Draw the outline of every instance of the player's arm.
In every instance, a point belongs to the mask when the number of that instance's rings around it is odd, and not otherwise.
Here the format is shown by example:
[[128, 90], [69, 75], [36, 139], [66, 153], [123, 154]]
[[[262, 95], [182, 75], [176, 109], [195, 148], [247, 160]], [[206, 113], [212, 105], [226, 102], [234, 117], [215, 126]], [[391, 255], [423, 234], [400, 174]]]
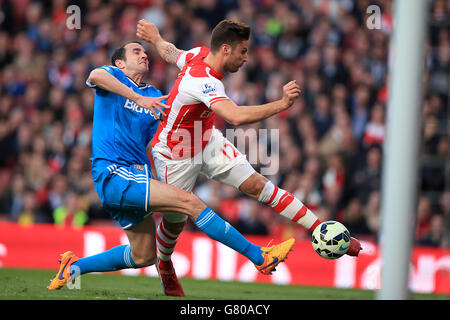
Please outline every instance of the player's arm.
[[163, 108], [170, 108], [160, 101], [168, 98], [168, 95], [157, 97], [151, 97], [143, 96], [137, 93], [129, 87], [122, 83], [115, 77], [102, 68], [98, 68], [93, 70], [92, 70], [88, 77], [87, 82], [103, 89], [110, 92], [120, 95], [128, 99], [133, 101], [140, 106], [151, 110], [155, 109], [165, 116], [166, 115], [163, 110]]
[[283, 88], [283, 97], [279, 100], [261, 105], [251, 106], [238, 106], [232, 101], [228, 99], [211, 104], [211, 109], [229, 123], [233, 125], [241, 125], [256, 122], [267, 118], [291, 107], [294, 101], [301, 93], [300, 88], [295, 80], [286, 84]]
[[176, 63], [178, 55], [184, 51], [176, 48], [176, 46], [162, 38], [157, 27], [152, 23], [144, 19], [142, 19], [138, 22], [136, 35], [141, 39], [145, 41], [149, 42], [153, 44], [157, 50], [160, 56], [168, 63]]

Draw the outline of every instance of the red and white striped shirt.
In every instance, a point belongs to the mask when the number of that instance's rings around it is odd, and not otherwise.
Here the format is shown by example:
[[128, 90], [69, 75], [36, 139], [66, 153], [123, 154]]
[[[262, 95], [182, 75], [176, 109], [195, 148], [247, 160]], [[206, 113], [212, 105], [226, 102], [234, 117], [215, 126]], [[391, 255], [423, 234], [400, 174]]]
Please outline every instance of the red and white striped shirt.
[[177, 66], [181, 69], [167, 100], [167, 104], [171, 107], [169, 113], [164, 119], [160, 126], [152, 143], [152, 147], [157, 149], [159, 153], [170, 159], [182, 159], [191, 158], [196, 154], [202, 151], [209, 141], [214, 125], [215, 113], [210, 109], [211, 105], [219, 101], [230, 100], [227, 96], [222, 82], [221, 81], [223, 75], [216, 72], [206, 63], [202, 60], [211, 52], [208, 47], [198, 47], [187, 51], [183, 51], [177, 58]]

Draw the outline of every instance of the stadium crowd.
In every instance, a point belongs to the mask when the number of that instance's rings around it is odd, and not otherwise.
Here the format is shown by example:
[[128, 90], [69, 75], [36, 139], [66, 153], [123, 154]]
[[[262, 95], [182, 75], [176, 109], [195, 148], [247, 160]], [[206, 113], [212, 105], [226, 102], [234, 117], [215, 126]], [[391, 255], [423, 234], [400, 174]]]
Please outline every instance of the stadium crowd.
[[[258, 137], [248, 136], [245, 153], [253, 152], [252, 147], [268, 151], [278, 170], [267, 178], [294, 194], [323, 220], [343, 221], [352, 234], [362, 239], [378, 241], [380, 221], [381, 168], [388, 92], [389, 42], [393, 28], [391, 0], [343, 0], [193, 0], [179, 1], [147, 0], [75, 1], [81, 12], [80, 29], [70, 29], [67, 24], [69, 1], [0, 0], [0, 219], [27, 224], [46, 222], [79, 227], [88, 224], [113, 223], [101, 206], [91, 180], [90, 165], [93, 92], [84, 82], [94, 67], [109, 64], [112, 51], [126, 41], [135, 39], [136, 24], [140, 17], [155, 22], [164, 38], [182, 49], [208, 44], [209, 34], [216, 23], [225, 18], [239, 19], [252, 27], [248, 63], [238, 72], [224, 77], [226, 92], [237, 104], [260, 104], [280, 98], [282, 84], [295, 78], [302, 87], [302, 95], [292, 108], [262, 122], [241, 127], [245, 130], [279, 130], [279, 139], [263, 145]], [[430, 4], [423, 83], [424, 99], [422, 107], [417, 210], [415, 214], [416, 244], [450, 248], [450, 95], [450, 1], [432, 0]], [[237, 190], [200, 177], [195, 193], [243, 233], [300, 238], [310, 237], [306, 230], [279, 216], [272, 210], [244, 196]], [[146, 81], [168, 94], [178, 73], [177, 67], [163, 62], [152, 47], [148, 47], [150, 58], [150, 70]], [[381, 13], [380, 28], [369, 28], [367, 8], [372, 4], [378, 5]], [[216, 127], [223, 130], [231, 127], [216, 116]], [[264, 165], [261, 161], [254, 166], [260, 170]]]

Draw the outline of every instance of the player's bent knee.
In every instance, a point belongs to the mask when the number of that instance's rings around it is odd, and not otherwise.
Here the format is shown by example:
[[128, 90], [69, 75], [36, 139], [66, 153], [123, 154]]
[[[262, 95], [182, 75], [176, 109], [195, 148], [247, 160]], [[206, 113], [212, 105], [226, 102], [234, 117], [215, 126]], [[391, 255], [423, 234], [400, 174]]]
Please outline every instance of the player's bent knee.
[[199, 198], [195, 195], [192, 194], [192, 196], [189, 201], [190, 201], [190, 210], [189, 215], [193, 220], [197, 219], [197, 218], [200, 214], [205, 208], [206, 206], [200, 198]]
[[155, 264], [157, 259], [156, 255], [140, 255], [136, 256], [133, 256], [133, 261], [137, 268], [147, 267]]
[[132, 246], [131, 257], [136, 267], [136, 268], [140, 268], [150, 266], [156, 263], [157, 257], [157, 255], [156, 250], [152, 250], [145, 246], [139, 249], [135, 248], [134, 251]]
[[204, 205], [204, 203], [195, 195], [191, 193], [184, 191], [178, 193], [178, 198], [181, 204], [181, 212], [190, 216], [197, 214], [203, 209]]
[[201, 212], [204, 208], [205, 204], [197, 196], [193, 194], [189, 194], [191, 195], [188, 201], [189, 201], [189, 207], [190, 207], [192, 211], [190, 212]]

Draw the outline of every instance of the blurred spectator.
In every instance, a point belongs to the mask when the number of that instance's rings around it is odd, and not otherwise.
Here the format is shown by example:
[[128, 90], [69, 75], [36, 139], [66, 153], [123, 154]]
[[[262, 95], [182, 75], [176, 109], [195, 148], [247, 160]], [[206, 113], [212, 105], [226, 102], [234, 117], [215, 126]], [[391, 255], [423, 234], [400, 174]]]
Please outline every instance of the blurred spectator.
[[446, 225], [445, 224], [444, 215], [436, 214], [431, 217], [430, 221], [430, 225], [429, 232], [425, 235], [418, 239], [417, 244], [419, 245], [428, 246], [441, 247]]
[[313, 173], [309, 172], [305, 172], [301, 177], [300, 175], [298, 189], [297, 187], [293, 195], [305, 204], [311, 211], [315, 212], [319, 207], [322, 201], [322, 197], [317, 185], [315, 183], [315, 179]]
[[13, 221], [17, 221], [20, 224], [26, 226], [36, 223], [51, 222], [40, 210], [37, 201], [35, 193], [31, 191], [25, 191], [23, 198], [23, 204], [22, 209], [18, 215]]
[[379, 191], [374, 191], [370, 193], [367, 203], [364, 207], [364, 213], [367, 223], [367, 225], [373, 235], [378, 236], [379, 233], [381, 220], [380, 213], [381, 208], [380, 193]]
[[301, 226], [300, 225], [291, 223], [289, 220], [277, 217], [276, 222], [271, 226], [270, 235], [275, 238], [286, 239], [293, 237], [300, 240], [300, 239], [304, 240], [305, 239], [310, 239], [310, 232]]
[[322, 205], [329, 208], [331, 220], [338, 220], [342, 219], [343, 209], [344, 204], [342, 200], [343, 196], [343, 188], [338, 185], [333, 185], [323, 191], [323, 200]]
[[354, 175], [352, 183], [353, 185], [352, 189], [353, 193], [359, 197], [363, 202], [366, 202], [370, 193], [377, 190], [381, 190], [381, 173], [382, 155], [381, 148], [377, 146], [372, 146], [367, 152], [365, 161], [364, 165], [357, 170]]
[[264, 235], [268, 235], [268, 228], [264, 222], [261, 218], [262, 206], [259, 202], [250, 199], [245, 201], [245, 208], [235, 223], [235, 227], [241, 232], [245, 234]]
[[430, 221], [432, 214], [432, 204], [431, 199], [425, 196], [420, 196], [417, 208], [416, 223], [416, 240], [420, 239], [424, 237], [429, 233], [431, 225]]
[[366, 218], [363, 212], [363, 207], [360, 200], [357, 198], [352, 198], [349, 202], [346, 208], [342, 222], [347, 228], [351, 234], [356, 236], [360, 238], [366, 237], [372, 234], [372, 233], [367, 224]]
[[68, 186], [67, 177], [64, 175], [58, 175], [54, 176], [51, 183], [51, 187], [49, 192], [48, 199], [52, 210], [54, 210], [59, 207], [64, 205], [66, 198]]
[[10, 191], [6, 193], [3, 197], [2, 202], [2, 212], [7, 212], [10, 220], [16, 221], [21, 213], [23, 209], [24, 205], [24, 198], [26, 191], [26, 182], [23, 175], [18, 174], [12, 177], [12, 182]]
[[445, 228], [444, 235], [442, 241], [442, 247], [446, 248], [450, 248], [450, 191], [445, 191], [441, 196], [439, 202], [440, 212], [443, 214], [445, 222]]
[[322, 157], [326, 158], [330, 156], [335, 153], [341, 152], [344, 148], [345, 140], [347, 136], [353, 136], [353, 132], [351, 126], [351, 120], [348, 112], [342, 109], [336, 109], [334, 121], [333, 125], [322, 138], [319, 143], [319, 151]]
[[[301, 85], [302, 95], [290, 109], [265, 121], [241, 128], [245, 130], [278, 129], [279, 141], [247, 139], [243, 146], [247, 155], [263, 150], [269, 157], [257, 156], [253, 165], [257, 171], [267, 166], [268, 157], [279, 170], [268, 177], [274, 182], [283, 186], [302, 200], [323, 220], [347, 218], [357, 231], [367, 228], [374, 237], [378, 234], [380, 214], [381, 166], [388, 100], [388, 52], [393, 23], [391, 1], [378, 1], [382, 12], [381, 30], [369, 30], [365, 24], [368, 1], [347, 0], [343, 1], [308, 0], [284, 1], [217, 0], [197, 1], [81, 1], [82, 29], [69, 31], [65, 26], [67, 1], [17, 1], [3, 0], [0, 4], [0, 213], [12, 221], [33, 222], [52, 221], [54, 210], [65, 205], [72, 191], [78, 194], [80, 209], [88, 215], [85, 223], [94, 224], [107, 218], [92, 184], [89, 164], [93, 111], [93, 91], [84, 84], [92, 68], [109, 63], [112, 51], [123, 42], [135, 39], [136, 21], [141, 18], [149, 19], [157, 25], [163, 37], [181, 49], [208, 44], [211, 29], [224, 17], [243, 20], [252, 27], [248, 61], [240, 71], [225, 77], [227, 95], [240, 105], [255, 105], [275, 100], [282, 95], [281, 86], [293, 78]], [[417, 214], [419, 240], [430, 234], [431, 220], [443, 219], [446, 226], [440, 245], [450, 245], [450, 219], [448, 195], [450, 191], [449, 92], [450, 56], [449, 1], [431, 1], [429, 34], [424, 63], [424, 100], [422, 109], [419, 190], [428, 200], [420, 199]], [[194, 191], [209, 205], [234, 223], [245, 223], [245, 217], [256, 223], [247, 230], [262, 230], [261, 222], [271, 235], [306, 237], [305, 231], [266, 208], [257, 209], [232, 188], [200, 179]], [[144, 80], [166, 93], [171, 89], [179, 71], [176, 66], [164, 64], [152, 46], [148, 46], [151, 70]], [[216, 116], [216, 126], [220, 131], [231, 127]]]
[[356, 89], [354, 95], [351, 100], [352, 120], [352, 128], [355, 136], [358, 140], [362, 138], [363, 135], [370, 116], [370, 105], [369, 107], [370, 94], [369, 87], [365, 85], [359, 85]]
[[329, 97], [326, 93], [321, 93], [316, 97], [315, 102], [315, 108], [313, 114], [314, 124], [318, 132], [319, 138], [323, 136], [330, 128], [333, 123], [333, 119], [332, 117]]
[[323, 64], [321, 65], [320, 72], [324, 80], [325, 87], [330, 88], [334, 86], [339, 83], [346, 83], [348, 79], [348, 71], [343, 65], [340, 60], [340, 55], [339, 48], [336, 44], [332, 43], [327, 43], [323, 50]]
[[66, 226], [81, 227], [87, 223], [88, 217], [86, 212], [80, 208], [80, 200], [78, 195], [74, 192], [69, 192], [63, 205], [56, 208], [53, 212], [53, 218], [56, 225], [62, 226]]
[[450, 191], [447, 191], [443, 193], [442, 194], [439, 201], [440, 212], [445, 215], [449, 216], [450, 214]]
[[370, 117], [368, 122], [364, 129], [363, 138], [363, 144], [365, 147], [369, 147], [373, 145], [377, 145], [381, 146], [383, 144], [385, 132], [384, 111], [384, 107], [381, 103], [376, 103], [372, 108], [370, 112]]
[[423, 152], [427, 154], [436, 154], [437, 152], [437, 147], [439, 140], [439, 124], [438, 120], [436, 116], [430, 116], [425, 119], [424, 128], [424, 133]]
[[329, 156], [326, 160], [327, 164], [325, 170], [323, 174], [322, 183], [325, 193], [328, 188], [336, 187], [343, 188], [345, 183], [346, 183], [345, 179], [346, 175], [342, 156], [336, 153]]

